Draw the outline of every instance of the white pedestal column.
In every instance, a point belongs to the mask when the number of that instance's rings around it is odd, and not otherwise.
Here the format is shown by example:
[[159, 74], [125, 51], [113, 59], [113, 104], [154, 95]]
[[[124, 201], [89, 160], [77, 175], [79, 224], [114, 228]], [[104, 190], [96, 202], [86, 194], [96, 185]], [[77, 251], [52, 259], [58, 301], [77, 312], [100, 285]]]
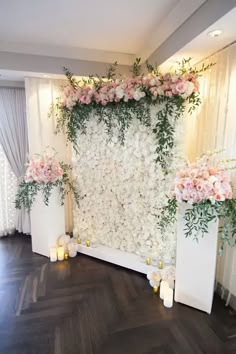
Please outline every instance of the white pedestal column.
[[43, 201], [43, 197], [41, 192], [38, 194], [34, 203], [30, 214], [31, 220], [31, 225], [32, 247], [33, 252], [49, 257], [49, 248], [56, 245], [58, 237], [63, 234], [65, 234], [65, 221], [64, 206], [60, 206], [60, 196], [58, 191], [55, 187], [49, 199], [49, 204], [50, 205], [46, 206]]
[[185, 205], [180, 207], [178, 220], [177, 239], [176, 270], [175, 301], [179, 302], [206, 312], [210, 314], [211, 312], [214, 290], [217, 252], [218, 222], [211, 222], [208, 226], [209, 232], [202, 238], [200, 234], [198, 242], [191, 237], [186, 238], [184, 232], [185, 227], [184, 214], [186, 208], [190, 208], [190, 205]]

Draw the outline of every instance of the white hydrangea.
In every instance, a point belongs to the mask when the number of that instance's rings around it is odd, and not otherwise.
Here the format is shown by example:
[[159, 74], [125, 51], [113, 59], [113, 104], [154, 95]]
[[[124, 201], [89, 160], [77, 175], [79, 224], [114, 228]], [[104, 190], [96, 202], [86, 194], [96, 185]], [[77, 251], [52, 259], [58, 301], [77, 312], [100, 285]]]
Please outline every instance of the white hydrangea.
[[[80, 209], [74, 204], [74, 228], [75, 234], [80, 236], [83, 243], [88, 239], [96, 238], [97, 242], [104, 245], [136, 254], [175, 254], [176, 241], [175, 226], [167, 226], [163, 236], [157, 228], [157, 219], [163, 206], [167, 203], [167, 195], [171, 188], [175, 168], [178, 166], [178, 157], [181, 153], [182, 148], [178, 141], [182, 134], [181, 123], [177, 129], [175, 137], [174, 158], [168, 164], [173, 173], [167, 178], [160, 167], [155, 161], [156, 157], [156, 144], [155, 137], [152, 133], [152, 127], [142, 126], [139, 121], [134, 119], [126, 132], [124, 146], [120, 145], [116, 134], [109, 140], [103, 123], [98, 123], [96, 117], [88, 122], [87, 134], [79, 134], [78, 139], [79, 154], [72, 153], [73, 173], [81, 196]], [[157, 110], [162, 107], [151, 107], [152, 126], [155, 124]], [[123, 91], [120, 86], [116, 95], [123, 97]], [[141, 91], [137, 93], [137, 99], [142, 93]]]

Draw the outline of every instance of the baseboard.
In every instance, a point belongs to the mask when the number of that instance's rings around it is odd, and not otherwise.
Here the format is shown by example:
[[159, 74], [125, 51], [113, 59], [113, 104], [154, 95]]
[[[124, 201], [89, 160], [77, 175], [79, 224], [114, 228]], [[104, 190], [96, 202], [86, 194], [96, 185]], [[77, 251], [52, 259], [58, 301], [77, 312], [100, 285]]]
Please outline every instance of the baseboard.
[[[216, 291], [217, 295], [218, 293], [220, 297], [226, 301], [227, 301], [228, 296], [229, 294], [229, 290], [224, 287], [221, 283], [217, 282]], [[231, 293], [229, 304], [236, 312], [236, 296], [232, 294]]]
[[152, 271], [166, 272], [169, 267], [168, 265], [161, 270], [156, 267], [158, 266], [146, 265], [145, 261], [141, 261], [140, 257], [134, 254], [108, 247], [103, 245], [99, 245], [98, 247], [87, 247], [81, 244], [78, 247], [78, 252], [93, 257], [103, 260], [107, 262], [115, 264], [141, 273], [146, 274]]

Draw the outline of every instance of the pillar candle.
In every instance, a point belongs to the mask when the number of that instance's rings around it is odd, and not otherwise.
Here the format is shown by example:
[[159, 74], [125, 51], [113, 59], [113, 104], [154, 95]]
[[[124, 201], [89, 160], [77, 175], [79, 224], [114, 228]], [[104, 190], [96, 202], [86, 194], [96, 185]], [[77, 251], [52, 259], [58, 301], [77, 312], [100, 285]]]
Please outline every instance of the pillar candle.
[[173, 305], [173, 289], [169, 288], [165, 288], [164, 293], [164, 306], [168, 308], [171, 308]]
[[174, 279], [168, 279], [168, 283], [170, 288], [173, 289], [174, 289], [175, 285], [174, 284]]
[[56, 247], [52, 247], [51, 249], [50, 247], [50, 261], [52, 262], [56, 262], [57, 260], [57, 251]]
[[59, 261], [63, 261], [64, 259], [64, 248], [65, 247], [61, 246], [59, 248], [58, 246], [57, 252], [57, 256]]
[[164, 299], [164, 293], [166, 288], [169, 288], [169, 285], [167, 281], [161, 281], [160, 290], [160, 298], [163, 299]]

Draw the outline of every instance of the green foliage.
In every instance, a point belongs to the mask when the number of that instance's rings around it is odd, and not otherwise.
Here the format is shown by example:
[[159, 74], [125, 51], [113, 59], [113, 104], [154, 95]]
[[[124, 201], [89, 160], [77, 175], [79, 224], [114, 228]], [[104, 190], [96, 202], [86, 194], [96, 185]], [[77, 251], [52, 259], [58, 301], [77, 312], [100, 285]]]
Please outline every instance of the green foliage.
[[74, 78], [72, 73], [65, 67], [63, 67], [64, 72], [68, 80], [68, 81], [72, 87], [76, 89], [77, 87], [77, 82], [75, 78]]
[[159, 222], [158, 223], [158, 227], [160, 230], [162, 235], [166, 234], [165, 233], [165, 230], [167, 225], [171, 225], [175, 223], [176, 221], [176, 217], [178, 204], [176, 199], [169, 199], [167, 204], [166, 206], [162, 208]]
[[212, 63], [205, 65], [205, 63], [203, 63], [201, 67], [198, 69], [194, 67], [192, 69], [191, 64], [191, 62], [192, 58], [190, 57], [186, 59], [185, 58], [180, 61], [177, 61], [177, 63], [182, 74], [184, 74], [188, 72], [195, 75], [201, 76], [202, 73], [208, 70], [217, 63]]
[[157, 119], [153, 133], [155, 134], [157, 143], [157, 149], [156, 147], [157, 157], [156, 162], [160, 163], [163, 169], [166, 170], [171, 158], [174, 145], [174, 141], [175, 125], [176, 122], [184, 112], [184, 99], [180, 97], [166, 98], [161, 99], [163, 100], [159, 100], [159, 103], [164, 103], [164, 108], [157, 112]]
[[211, 202], [207, 200], [208, 201], [203, 201], [199, 203], [192, 204], [192, 208], [186, 210], [185, 215], [184, 217], [186, 222], [184, 232], [185, 232], [185, 236], [188, 237], [193, 236], [193, 238], [197, 241], [200, 234], [202, 238], [208, 231], [208, 225], [212, 220], [216, 221], [217, 217], [216, 209], [212, 206]]
[[15, 206], [17, 209], [21, 209], [23, 207], [28, 210], [30, 210], [34, 201], [35, 201], [36, 196], [40, 189], [40, 185], [35, 182], [26, 183], [25, 181], [21, 181], [19, 185], [17, 195], [16, 194]]
[[227, 199], [224, 201], [220, 201], [213, 204], [209, 201], [203, 201], [199, 203], [194, 203], [191, 208], [187, 209], [184, 216], [186, 223], [184, 231], [186, 237], [193, 237], [197, 242], [199, 236], [204, 237], [208, 232], [208, 223], [216, 221], [218, 217], [220, 221], [219, 233], [220, 231], [220, 245], [219, 252], [221, 253], [225, 245], [225, 244], [234, 245], [236, 244], [236, 199]]
[[147, 61], [145, 62], [148, 73], [153, 74], [156, 76], [158, 76], [160, 72], [159, 71], [159, 67], [156, 65], [154, 66]]
[[109, 66], [107, 71], [106, 78], [109, 80], [113, 80], [116, 74], [116, 67], [118, 63], [117, 64], [117, 60], [115, 63]]
[[142, 67], [140, 63], [141, 63], [141, 58], [136, 58], [134, 63], [130, 71], [133, 75], [133, 77], [136, 77], [141, 75], [142, 71]]

